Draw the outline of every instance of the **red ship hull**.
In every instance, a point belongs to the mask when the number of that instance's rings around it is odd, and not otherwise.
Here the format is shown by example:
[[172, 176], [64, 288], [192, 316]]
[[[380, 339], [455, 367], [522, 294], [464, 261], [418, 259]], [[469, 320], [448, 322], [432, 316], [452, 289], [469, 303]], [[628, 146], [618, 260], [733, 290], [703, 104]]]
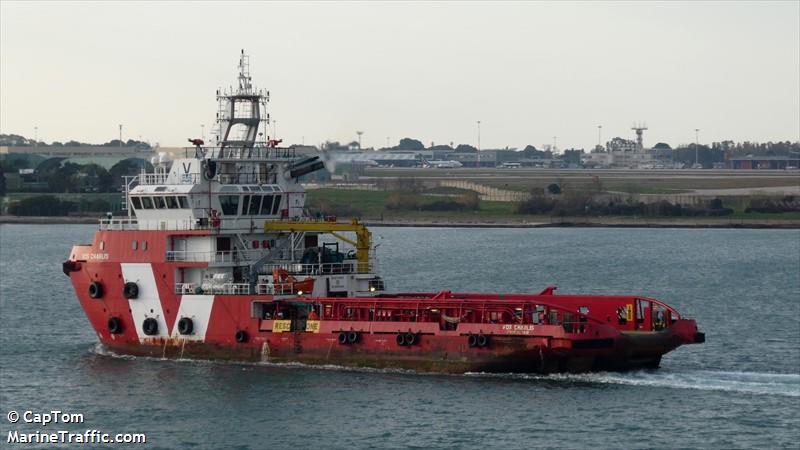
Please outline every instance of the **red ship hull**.
[[[674, 310], [655, 300], [626, 296], [588, 296], [554, 295], [551, 289], [536, 295], [468, 294], [449, 293], [384, 295], [374, 298], [278, 298], [266, 295], [182, 295], [175, 292], [176, 263], [167, 261], [139, 262], [119, 262], [120, 255], [105, 256], [94, 246], [76, 246], [64, 269], [71, 279], [80, 302], [101, 343], [115, 353], [172, 358], [189, 358], [407, 369], [451, 373], [476, 372], [578, 372], [658, 367], [663, 355], [681, 345], [704, 341], [693, 320], [681, 319]], [[631, 320], [617, 320], [618, 311], [646, 301], [650, 310]], [[135, 279], [139, 290], [137, 298], [125, 298], [125, 283]], [[670, 318], [656, 326], [655, 308], [667, 308]], [[150, 237], [153, 254], [165, 254], [155, 244], [164, 238], [162, 232]], [[187, 333], [180, 331], [179, 319], [191, 318], [194, 327]], [[304, 307], [318, 311], [320, 318], [303, 316]], [[101, 285], [101, 294], [91, 297], [92, 284]], [[286, 313], [286, 320], [268, 316], [267, 308], [275, 315]], [[411, 334], [413, 343], [401, 343], [402, 338]], [[100, 234], [107, 242], [115, 237]], [[462, 317], [456, 321], [445, 314]], [[147, 320], [157, 325], [148, 329]]]

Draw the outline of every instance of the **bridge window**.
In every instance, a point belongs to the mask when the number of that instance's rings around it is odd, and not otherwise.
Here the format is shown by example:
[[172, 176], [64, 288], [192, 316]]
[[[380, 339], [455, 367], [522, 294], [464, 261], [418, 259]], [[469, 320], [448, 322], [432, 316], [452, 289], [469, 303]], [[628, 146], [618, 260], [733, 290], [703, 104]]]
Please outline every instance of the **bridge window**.
[[223, 215], [236, 215], [238, 211], [239, 197], [238, 195], [219, 195], [220, 204]]
[[163, 209], [166, 207], [165, 202], [163, 197], [159, 196], [154, 196], [156, 197], [153, 197], [154, 204], [157, 209]]
[[131, 197], [131, 202], [134, 209], [142, 209], [142, 206], [141, 201], [139, 197], [133, 196], [135, 197]]
[[241, 215], [246, 215], [248, 212], [249, 207], [250, 203], [250, 195], [244, 195], [242, 199], [242, 210]]
[[166, 196], [165, 198], [167, 207], [170, 209], [177, 209], [178, 207], [178, 203], [175, 196]]
[[251, 201], [249, 207], [248, 214], [251, 215], [258, 215], [259, 213], [260, 206], [261, 202], [261, 196], [259, 195], [255, 195], [251, 196]]
[[261, 208], [260, 215], [270, 215], [271, 213], [273, 201], [273, 196], [271, 195], [264, 195], [263, 198]]
[[181, 209], [187, 209], [189, 208], [189, 204], [188, 199], [186, 196], [178, 196], [178, 201]]
[[276, 195], [274, 199], [274, 201], [272, 209], [272, 215], [274, 215], [278, 214], [282, 198], [282, 196], [280, 195]]
[[149, 197], [142, 197], [141, 200], [143, 209], [153, 209], [153, 203], [151, 198]]

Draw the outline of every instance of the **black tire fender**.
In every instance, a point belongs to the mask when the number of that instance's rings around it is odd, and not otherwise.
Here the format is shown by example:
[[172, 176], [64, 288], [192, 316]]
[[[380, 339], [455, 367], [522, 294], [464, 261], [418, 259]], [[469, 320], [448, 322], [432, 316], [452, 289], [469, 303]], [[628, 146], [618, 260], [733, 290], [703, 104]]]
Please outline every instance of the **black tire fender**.
[[138, 297], [139, 291], [138, 285], [134, 282], [125, 282], [123, 289], [123, 296], [127, 299], [135, 299]]
[[178, 332], [182, 335], [189, 335], [193, 333], [193, 322], [191, 318], [187, 317], [182, 317], [178, 322]]
[[109, 333], [114, 334], [120, 334], [123, 330], [122, 325], [122, 321], [117, 317], [110, 317], [108, 320], [107, 325]]
[[246, 331], [242, 330], [237, 330], [235, 334], [235, 339], [237, 343], [243, 343], [247, 342], [248, 338], [248, 335]]
[[88, 290], [90, 298], [94, 299], [98, 299], [103, 297], [103, 285], [99, 282], [95, 281], [90, 284]]
[[146, 318], [143, 322], [142, 327], [144, 334], [150, 336], [158, 334], [158, 322], [155, 318], [149, 317], [151, 318]]

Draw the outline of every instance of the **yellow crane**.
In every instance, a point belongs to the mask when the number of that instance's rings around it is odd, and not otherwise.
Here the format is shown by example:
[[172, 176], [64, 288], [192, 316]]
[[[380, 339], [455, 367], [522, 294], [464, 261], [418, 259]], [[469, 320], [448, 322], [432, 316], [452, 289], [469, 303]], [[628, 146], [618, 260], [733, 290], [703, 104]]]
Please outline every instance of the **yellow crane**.
[[[264, 228], [266, 232], [309, 232], [328, 233], [343, 241], [355, 246], [356, 250], [356, 256], [358, 263], [358, 273], [369, 272], [369, 253], [371, 246], [371, 233], [366, 226], [360, 223], [357, 219], [353, 219], [351, 223], [337, 222], [311, 221], [265, 221]], [[355, 232], [356, 236], [355, 242], [340, 234], [342, 232]]]

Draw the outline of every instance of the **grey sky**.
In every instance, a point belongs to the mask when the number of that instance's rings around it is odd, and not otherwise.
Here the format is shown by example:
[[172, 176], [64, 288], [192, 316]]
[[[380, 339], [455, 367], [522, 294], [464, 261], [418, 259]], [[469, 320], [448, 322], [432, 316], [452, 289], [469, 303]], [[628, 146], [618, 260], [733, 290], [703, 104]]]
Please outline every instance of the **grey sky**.
[[317, 144], [326, 139], [352, 141], [362, 129], [364, 146], [380, 146], [408, 135], [429, 143], [476, 143], [476, 121], [480, 119], [482, 148], [549, 144], [558, 135], [558, 147], [590, 147], [597, 143], [597, 125], [603, 125], [603, 141], [614, 136], [632, 137], [631, 123], [646, 121], [645, 145], [661, 141], [677, 144], [694, 141], [694, 128], [700, 128], [700, 142], [716, 140], [800, 140], [800, 2], [715, 2], [437, 3], [298, 3], [132, 3], [19, 3], [3, 1], [0, 6], [0, 132], [32, 136], [37, 125], [40, 140], [103, 142], [117, 137], [119, 123], [124, 124], [123, 138], [143, 138], [167, 146], [184, 145], [187, 137], [199, 136], [201, 123], [209, 130], [215, 117], [215, 88], [234, 84], [240, 48], [250, 54], [255, 85], [272, 91], [271, 114], [277, 121], [278, 135], [290, 143]]

